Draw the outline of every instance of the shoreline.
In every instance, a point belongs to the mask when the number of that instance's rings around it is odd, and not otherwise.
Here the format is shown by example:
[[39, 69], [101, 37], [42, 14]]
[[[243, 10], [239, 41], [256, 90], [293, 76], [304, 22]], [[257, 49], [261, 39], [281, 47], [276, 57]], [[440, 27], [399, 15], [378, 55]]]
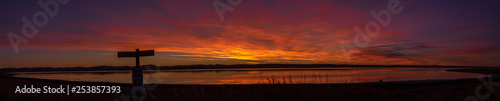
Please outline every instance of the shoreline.
[[[238, 64], [234, 65], [189, 65], [167, 66], [145, 65], [140, 66], [145, 68], [149, 67], [148, 70], [187, 70], [206, 69], [210, 70], [211, 69], [254, 69], [277, 68], [289, 68], [287, 69], [294, 68], [304, 69], [313, 68], [360, 68], [358, 67], [367, 68], [372, 68], [370, 67], [377, 68], [447, 68], [452, 69], [450, 68], [473, 69], [495, 69], [500, 67], [494, 67], [472, 66], [450, 66], [428, 65], [349, 65], [327, 64], [252, 64]], [[53, 71], [90, 71], [113, 70], [130, 70], [130, 68], [134, 68], [136, 66], [94, 66], [90, 67], [59, 67], [55, 68], [51, 67], [33, 67], [11, 68], [4, 68], [0, 69], [0, 71], [9, 72], [30, 72]]]
[[[36, 81], [41, 81], [62, 82], [71, 82], [86, 83], [84, 84], [91, 83], [106, 83], [123, 85], [124, 84], [132, 84], [130, 83], [123, 83], [111, 82], [89, 81], [73, 81], [61, 80], [51, 79], [33, 78], [15, 77], [15, 75], [20, 75], [17, 73], [23, 73], [21, 72], [10, 72], [0, 71], [0, 77], [7, 77], [12, 78], [29, 80]], [[486, 69], [481, 68], [479, 69], [461, 68], [457, 69], [453, 69], [448, 69], [444, 71], [453, 72], [458, 72], [469, 73], [482, 74], [486, 75], [493, 74], [499, 75], [500, 73], [500, 68], [498, 69], [490, 69], [492, 68]], [[410, 80], [388, 81], [383, 81], [383, 83], [394, 83], [415, 82], [436, 82], [441, 81], [458, 80], [473, 79], [477, 79], [477, 77], [473, 78], [468, 78], [446, 79], [430, 79], [424, 80], [426, 79], [418, 80]], [[163, 85], [255, 85], [253, 84], [160, 84]], [[189, 69], [177, 69], [180, 70], [185, 70], [190, 72], [194, 70], [195, 71], [241, 71], [239, 70], [213, 70], [207, 69], [209, 70]], [[351, 82], [349, 83], [345, 83], [341, 82], [343, 83], [292, 83], [295, 84], [355, 84]], [[321, 69], [321, 66], [319, 69], [317, 68], [305, 69], [307, 70], [352, 70], [350, 69]], [[265, 71], [272, 71], [291, 70], [305, 70], [303, 69], [281, 69], [277, 68], [279, 69], [262, 70]], [[381, 83], [379, 82], [374, 81], [372, 82], [357, 82], [360, 83]], [[42, 72], [60, 72], [58, 71], [39, 71]], [[88, 72], [86, 71], [77, 71], [77, 73], [82, 72]], [[413, 67], [401, 67], [404, 68], [415, 68]], [[105, 70], [94, 70], [97, 71], [107, 71]], [[258, 83], [261, 84], [269, 84], [267, 83]], [[179, 72], [184, 72], [182, 71], [176, 71]], [[246, 71], [248, 70], [244, 70], [242, 71]], [[385, 67], [380, 67], [383, 68]]]
[[[382, 84], [395, 83], [424, 83], [443, 82], [459, 80], [461, 81], [465, 80], [466, 81], [473, 80], [477, 80], [477, 78], [465, 78], [463, 79], [438, 79], [418, 80], [411, 80], [393, 81], [373, 82], [369, 82], [349, 83], [309, 83], [289, 84], [283, 84], [286, 85], [329, 85], [348, 84], [379, 84], [384, 83]], [[0, 77], [1, 78], [15, 79], [41, 82], [45, 82], [64, 83], [83, 84], [97, 84], [116, 85], [133, 85], [130, 83], [126, 83], [106, 82], [86, 81], [72, 81], [62, 80], [48, 79], [30, 78], [18, 77], [14, 77], [14, 75], [19, 75], [17, 74], [6, 74], [9, 76]], [[156, 84], [159, 85], [281, 85], [279, 84], [273, 84], [264, 83], [260, 84]]]
[[[147, 90], [146, 100], [150, 101], [173, 100], [185, 100], [189, 101], [196, 100], [227, 100], [250, 101], [261, 100], [265, 101], [270, 100], [316, 100], [320, 101], [327, 100], [374, 100], [378, 101], [397, 100], [414, 101], [429, 100], [433, 101], [452, 100], [464, 100], [467, 96], [474, 95], [476, 87], [482, 83], [474, 77], [470, 79], [438, 80], [420, 80], [379, 82], [357, 83], [321, 84], [245, 84], [211, 85], [189, 84], [158, 84], [155, 89]], [[73, 100], [77, 101], [82, 100], [110, 101], [119, 100], [126, 100], [122, 98], [130, 94], [131, 88], [131, 84], [123, 83], [99, 82], [88, 82], [74, 81], [54, 80], [14, 77], [3, 72], [0, 77], [0, 81], [3, 81], [0, 94], [0, 100], [45, 101]], [[18, 94], [14, 93], [16, 86], [21, 86], [23, 85], [48, 86], [70, 85], [75, 86], [79, 85], [84, 86], [121, 86], [122, 93], [118, 94], [72, 94], [68, 95], [64, 94]], [[497, 85], [492, 87], [496, 89], [500, 89]], [[495, 96], [500, 96], [500, 93], [495, 93]]]

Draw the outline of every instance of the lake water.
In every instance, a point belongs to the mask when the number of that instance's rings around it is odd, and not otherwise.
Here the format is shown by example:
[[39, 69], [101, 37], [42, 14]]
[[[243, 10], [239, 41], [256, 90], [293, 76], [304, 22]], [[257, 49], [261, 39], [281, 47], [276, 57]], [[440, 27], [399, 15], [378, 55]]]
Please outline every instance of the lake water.
[[[323, 68], [256, 68], [234, 69], [201, 69], [179, 70], [144, 70], [144, 84], [218, 84], [250, 84], [291, 83], [296, 84], [309, 83], [313, 83], [317, 84], [322, 83], [354, 83], [367, 82], [392, 81], [422, 80], [451, 79], [461, 79], [470, 78], [485, 77], [488, 75], [472, 73], [452, 72], [445, 71], [453, 68], [414, 68], [362, 67], [357, 67], [341, 68], [339, 67], [327, 68], [321, 67]], [[87, 81], [125, 83], [131, 83], [131, 70], [116, 70], [114, 71], [81, 71], [47, 72], [20, 72], [16, 77], [49, 79], [73, 81]]]

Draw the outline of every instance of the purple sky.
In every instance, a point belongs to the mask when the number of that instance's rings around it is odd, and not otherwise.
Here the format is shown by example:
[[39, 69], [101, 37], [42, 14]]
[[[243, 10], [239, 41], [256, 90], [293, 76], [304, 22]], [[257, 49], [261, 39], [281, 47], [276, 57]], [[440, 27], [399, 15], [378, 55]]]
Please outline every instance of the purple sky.
[[[335, 0], [244, 0], [231, 11], [223, 13], [224, 21], [220, 20], [213, 5], [214, 0], [73, 0], [64, 5], [59, 4], [59, 10], [54, 17], [49, 17], [46, 25], [38, 28], [38, 33], [32, 38], [24, 37], [21, 31], [24, 23], [21, 19], [24, 15], [31, 22], [35, 13], [43, 10], [35, 1], [1, 0], [0, 4], [2, 16], [0, 18], [0, 55], [1, 67], [31, 67], [48, 66], [59, 67], [82, 66], [111, 65], [134, 65], [133, 58], [125, 59], [117, 59], [116, 51], [133, 51], [137, 48], [144, 50], [154, 49], [158, 53], [154, 56], [142, 58], [142, 64], [167, 65], [214, 64], [288, 64], [292, 63], [303, 64], [347, 64], [346, 59], [339, 45], [345, 43], [353, 45], [356, 34], [354, 27], [364, 28], [367, 23], [376, 20], [369, 12], [373, 11], [387, 10], [388, 0], [371, 0], [357, 1]], [[470, 66], [500, 66], [500, 16], [498, 12], [500, 0], [397, 0], [403, 9], [400, 13], [391, 15], [391, 22], [385, 27], [380, 27], [380, 34], [375, 37], [370, 37], [371, 41], [367, 46], [351, 48], [356, 52], [350, 55], [351, 64], [390, 65], [447, 65]], [[8, 36], [9, 31], [29, 41], [18, 45], [19, 52], [14, 51]], [[229, 3], [225, 0], [219, 0], [225, 4]]]

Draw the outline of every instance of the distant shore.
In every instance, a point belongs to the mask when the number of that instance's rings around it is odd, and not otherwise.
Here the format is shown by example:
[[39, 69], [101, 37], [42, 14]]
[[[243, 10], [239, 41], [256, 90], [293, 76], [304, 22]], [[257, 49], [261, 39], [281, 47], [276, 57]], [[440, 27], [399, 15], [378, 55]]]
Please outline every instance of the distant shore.
[[[256, 68], [342, 68], [347, 67], [351, 68], [360, 67], [386, 67], [388, 68], [395, 67], [402, 68], [400, 67], [411, 68], [459, 68], [482, 69], [491, 69], [500, 68], [500, 67], [492, 67], [470, 66], [450, 66], [428, 65], [350, 65], [328, 64], [238, 64], [234, 65], [190, 65], [168, 66], [145, 65], [141, 65], [142, 69], [153, 70], [171, 70], [194, 69], [233, 69]], [[29, 72], [52, 71], [90, 71], [113, 70], [128, 70], [136, 66], [94, 66], [92, 67], [60, 67], [56, 68], [52, 67], [35, 67], [13, 68], [4, 68], [0, 69], [0, 72]]]
[[[257, 84], [235, 85], [190, 85], [168, 84], [159, 84], [155, 89], [147, 90], [147, 101], [180, 100], [185, 100], [190, 101], [195, 100], [200, 101], [214, 100], [221, 101], [229, 100], [248, 101], [257, 101], [280, 100], [290, 101], [295, 100], [316, 100], [320, 101], [327, 100], [375, 100], [382, 101], [393, 100], [416, 101], [429, 101], [458, 100], [463, 101], [467, 96], [474, 95], [476, 87], [481, 84], [478, 79], [459, 79], [457, 80], [429, 80], [407, 81], [381, 82], [344, 84]], [[79, 82], [73, 81], [51, 80], [13, 77], [4, 73], [0, 73], [0, 80], [2, 83], [0, 95], [0, 100], [38, 101], [41, 100], [48, 101], [69, 100], [76, 101], [80, 100], [105, 101], [112, 101], [117, 100], [122, 101], [122, 97], [128, 97], [125, 95], [130, 95], [131, 84], [100, 82]], [[14, 94], [15, 88], [24, 85], [47, 86], [69, 85], [102, 86], [122, 86], [122, 94], [72, 94], [68, 95], [64, 94]], [[495, 93], [496, 98], [500, 98], [500, 93]], [[498, 86], [492, 86], [496, 89], [500, 89]], [[490, 72], [495, 70], [486, 70]], [[473, 71], [472, 69], [466, 71]]]

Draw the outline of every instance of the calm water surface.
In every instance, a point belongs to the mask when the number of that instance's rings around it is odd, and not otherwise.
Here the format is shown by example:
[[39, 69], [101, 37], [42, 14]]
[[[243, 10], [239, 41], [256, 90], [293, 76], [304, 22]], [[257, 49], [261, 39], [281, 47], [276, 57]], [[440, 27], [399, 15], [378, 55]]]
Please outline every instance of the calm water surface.
[[[158, 84], [253, 84], [284, 83], [349, 83], [372, 82], [378, 82], [379, 80], [388, 81], [426, 80], [447, 79], [460, 79], [469, 78], [486, 77], [487, 75], [482, 74], [454, 72], [445, 71], [453, 68], [402, 68], [370, 67], [341, 68], [337, 67], [333, 68], [257, 68], [235, 69], [201, 69], [179, 70], [170, 70], [144, 71], [144, 84], [151, 84], [153, 83]], [[51, 79], [73, 81], [91, 81], [104, 82], [127, 83], [131, 83], [131, 71], [127, 70], [117, 70], [115, 71], [75, 71], [53, 72], [20, 72], [16, 77]]]

